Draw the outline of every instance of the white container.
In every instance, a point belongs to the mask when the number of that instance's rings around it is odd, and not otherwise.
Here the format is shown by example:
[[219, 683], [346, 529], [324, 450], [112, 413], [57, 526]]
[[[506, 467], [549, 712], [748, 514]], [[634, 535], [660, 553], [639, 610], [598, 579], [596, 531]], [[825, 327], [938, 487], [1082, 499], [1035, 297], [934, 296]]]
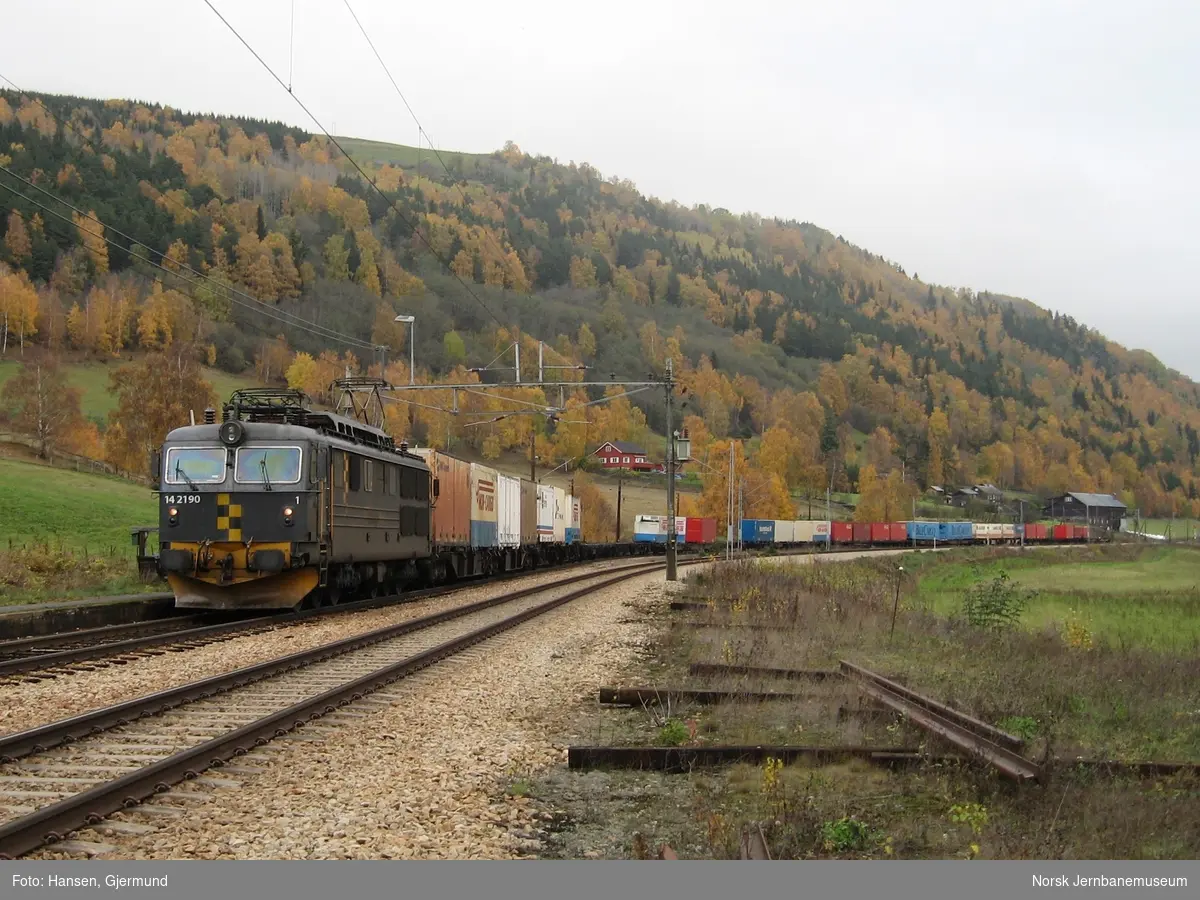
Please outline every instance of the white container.
[[830, 521], [806, 520], [794, 521], [793, 539], [797, 543], [809, 543], [818, 541], [827, 542], [830, 537]]
[[665, 537], [665, 516], [635, 515], [634, 526], [634, 542], [662, 542]]
[[775, 520], [774, 544], [790, 544], [795, 542], [794, 521], [790, 520]]
[[539, 484], [537, 488], [537, 533], [539, 543], [549, 543], [554, 541], [555, 499], [555, 493], [552, 487]]
[[1002, 524], [990, 523], [973, 523], [972, 532], [975, 540], [996, 541], [1001, 540], [1004, 536], [1003, 531], [1004, 527]]
[[521, 480], [497, 473], [497, 503], [498, 547], [512, 547], [519, 546], [521, 542]]
[[568, 526], [572, 533], [572, 540], [576, 542], [581, 541], [581, 530], [582, 510], [580, 498], [572, 496], [570, 499], [570, 520]]
[[570, 514], [567, 494], [563, 489], [554, 487], [553, 543], [564, 544], [566, 537], [566, 529]]

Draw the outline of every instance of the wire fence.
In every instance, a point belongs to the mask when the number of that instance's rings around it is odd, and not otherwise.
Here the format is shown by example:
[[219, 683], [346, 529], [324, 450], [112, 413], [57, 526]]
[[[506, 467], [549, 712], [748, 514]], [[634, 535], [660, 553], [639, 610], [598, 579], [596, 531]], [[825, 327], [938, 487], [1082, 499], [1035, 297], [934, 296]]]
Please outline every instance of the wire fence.
[[[105, 475], [149, 487], [149, 478], [144, 474], [126, 472], [108, 462], [52, 448], [47, 448], [45, 457], [35, 458], [34, 462], [62, 469], [97, 475]], [[4, 431], [0, 433], [0, 444], [14, 444], [28, 448], [36, 452], [41, 448], [37, 439], [22, 433]]]

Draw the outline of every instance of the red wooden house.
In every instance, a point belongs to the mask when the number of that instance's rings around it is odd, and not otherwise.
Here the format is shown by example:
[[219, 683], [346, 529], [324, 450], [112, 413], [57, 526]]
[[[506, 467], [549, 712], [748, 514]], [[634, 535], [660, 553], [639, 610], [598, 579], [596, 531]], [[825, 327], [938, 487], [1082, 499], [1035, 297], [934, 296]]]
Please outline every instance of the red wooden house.
[[623, 469], [635, 471], [662, 471], [662, 465], [650, 461], [645, 450], [633, 443], [621, 441], [608, 441], [603, 444], [593, 453], [606, 469]]

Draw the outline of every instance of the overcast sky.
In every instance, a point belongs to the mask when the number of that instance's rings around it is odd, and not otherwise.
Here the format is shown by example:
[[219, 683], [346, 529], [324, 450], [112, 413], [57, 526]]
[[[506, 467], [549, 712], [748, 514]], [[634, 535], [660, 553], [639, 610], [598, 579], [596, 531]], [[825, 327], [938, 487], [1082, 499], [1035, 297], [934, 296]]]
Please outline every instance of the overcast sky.
[[[968, 2], [828, 0], [818, 3], [516, 2], [397, 3], [386, 0], [350, 0], [425, 129], [443, 148], [487, 152], [512, 139], [528, 152], [581, 162], [632, 180], [650, 196], [814, 222], [932, 282], [1018, 295], [1081, 320], [1127, 346], [1148, 348], [1168, 364], [1200, 379], [1196, 280], [1187, 269], [1200, 238], [1200, 4], [1193, 2]], [[0, 73], [27, 89], [102, 97], [131, 97], [187, 109], [275, 118], [313, 129], [312, 122], [200, 0], [110, 0], [104, 4], [43, 0], [12, 5], [6, 15]], [[292, 0], [211, 0], [283, 79], [320, 120], [338, 134], [416, 144], [417, 129], [340, 1], [296, 0], [291, 48]]]

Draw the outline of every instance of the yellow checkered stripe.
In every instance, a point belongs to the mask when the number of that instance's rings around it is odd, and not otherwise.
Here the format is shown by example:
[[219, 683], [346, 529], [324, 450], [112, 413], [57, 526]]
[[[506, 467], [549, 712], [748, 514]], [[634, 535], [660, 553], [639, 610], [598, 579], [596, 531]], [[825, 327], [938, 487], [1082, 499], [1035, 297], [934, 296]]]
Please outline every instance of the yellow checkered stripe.
[[218, 493], [217, 498], [217, 513], [216, 528], [222, 535], [219, 539], [229, 541], [238, 541], [242, 540], [241, 522], [242, 508], [241, 504], [230, 504], [230, 493]]

